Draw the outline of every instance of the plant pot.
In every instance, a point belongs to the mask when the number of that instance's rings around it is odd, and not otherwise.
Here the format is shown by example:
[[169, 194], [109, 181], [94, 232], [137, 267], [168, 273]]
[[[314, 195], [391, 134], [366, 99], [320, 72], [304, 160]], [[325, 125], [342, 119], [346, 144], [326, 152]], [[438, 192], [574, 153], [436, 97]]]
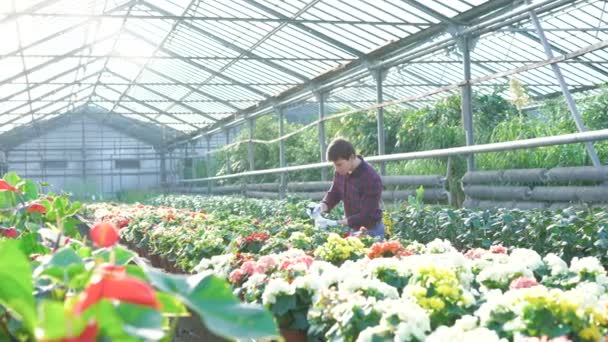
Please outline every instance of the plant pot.
[[307, 340], [307, 335], [306, 331], [302, 330], [297, 330], [285, 329], [281, 328], [280, 331], [282, 337], [284, 338], [285, 342], [306, 342]]

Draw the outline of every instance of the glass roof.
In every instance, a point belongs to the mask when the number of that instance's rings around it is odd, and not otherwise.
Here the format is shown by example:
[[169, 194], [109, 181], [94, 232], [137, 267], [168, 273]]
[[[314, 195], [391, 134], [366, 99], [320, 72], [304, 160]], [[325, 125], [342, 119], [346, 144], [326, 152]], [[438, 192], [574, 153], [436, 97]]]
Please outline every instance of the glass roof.
[[[290, 96], [303, 89], [312, 92], [334, 75], [339, 76], [360, 65], [371, 65], [398, 51], [400, 46], [411, 46], [392, 63], [383, 84], [384, 101], [416, 96], [440, 87], [460, 82], [463, 78], [462, 57], [455, 40], [439, 49], [430, 48], [439, 41], [449, 40], [455, 29], [483, 24], [486, 20], [518, 10], [511, 0], [289, 0], [8, 0], [0, 2], [0, 96], [0, 134], [17, 127], [47, 120], [85, 105], [92, 105], [144, 122], [166, 126], [184, 133], [194, 133], [240, 116], [255, 112], [264, 104], [274, 100], [290, 101]], [[478, 78], [547, 59], [532, 22], [525, 12], [515, 21], [481, 32], [471, 51], [471, 77]], [[573, 52], [608, 39], [606, 0], [563, 1], [562, 7], [556, 1], [537, 1], [540, 19], [555, 56]], [[608, 82], [608, 52], [602, 48], [559, 64], [570, 89], [588, 89]], [[327, 109], [360, 108], [376, 103], [376, 82], [369, 72], [358, 72], [331, 90]], [[520, 73], [516, 77], [525, 84], [531, 96], [541, 98], [561, 91], [549, 65]], [[473, 85], [476, 92], [492, 92], [495, 86], [508, 84], [508, 76]], [[422, 106], [433, 100], [455, 93], [458, 89], [399, 104], [405, 108]], [[310, 93], [293, 101], [310, 104], [316, 100]]]

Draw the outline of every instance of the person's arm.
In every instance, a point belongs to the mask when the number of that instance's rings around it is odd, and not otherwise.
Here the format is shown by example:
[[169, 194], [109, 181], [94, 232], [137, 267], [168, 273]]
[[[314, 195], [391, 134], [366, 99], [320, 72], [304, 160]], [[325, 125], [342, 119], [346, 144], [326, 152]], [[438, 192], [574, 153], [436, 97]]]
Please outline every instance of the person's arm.
[[365, 224], [370, 222], [370, 218], [379, 207], [379, 203], [381, 198], [381, 194], [383, 189], [382, 183], [380, 177], [374, 177], [369, 183], [363, 184], [363, 195], [361, 211], [359, 213], [346, 217], [346, 224], [351, 227], [357, 227], [364, 226]]
[[328, 212], [332, 210], [341, 200], [341, 195], [337, 188], [336, 179], [336, 174], [334, 176], [331, 187], [327, 192], [321, 202], [322, 212]]

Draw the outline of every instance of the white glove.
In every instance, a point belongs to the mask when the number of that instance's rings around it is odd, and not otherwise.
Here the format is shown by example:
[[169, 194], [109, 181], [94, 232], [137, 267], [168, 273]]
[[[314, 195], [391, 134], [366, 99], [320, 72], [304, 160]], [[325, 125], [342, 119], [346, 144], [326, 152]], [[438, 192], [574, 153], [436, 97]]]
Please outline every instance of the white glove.
[[320, 229], [325, 229], [325, 228], [338, 225], [338, 221], [334, 220], [327, 219], [319, 215], [319, 217], [315, 219], [315, 227], [319, 228]]
[[322, 207], [321, 203], [316, 203], [310, 202], [312, 203], [307, 204], [306, 211], [308, 215], [311, 219], [315, 220], [319, 217], [321, 217], [321, 211]]

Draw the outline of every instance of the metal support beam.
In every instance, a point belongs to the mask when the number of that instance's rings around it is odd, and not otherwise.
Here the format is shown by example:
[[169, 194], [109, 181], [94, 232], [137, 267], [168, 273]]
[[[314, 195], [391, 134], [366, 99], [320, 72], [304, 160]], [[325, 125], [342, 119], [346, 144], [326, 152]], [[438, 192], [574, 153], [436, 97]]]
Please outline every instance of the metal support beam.
[[[327, 145], [326, 141], [325, 122], [321, 121], [318, 124], [318, 132], [320, 152], [320, 161], [325, 163], [326, 159], [326, 153]], [[319, 104], [318, 109], [319, 120], [322, 120], [325, 118], [326, 114], [325, 101], [328, 97], [328, 93], [316, 92], [315, 96]], [[326, 181], [328, 177], [327, 169], [322, 167], [321, 172], [321, 180]]]
[[[231, 167], [230, 163], [229, 154], [227, 153], [225, 153], [225, 162], [226, 174], [230, 174], [231, 172]], [[230, 144], [230, 128], [226, 128], [224, 134], [225, 132], [225, 144], [228, 145]]]
[[[558, 64], [551, 64], [553, 72], [560, 86], [569, 109], [573, 117], [577, 127], [580, 132], [585, 132], [587, 129], [582, 119], [575, 102], [569, 90], [569, 88], [565, 80]], [[545, 35], [540, 22], [537, 16], [532, 9], [529, 13], [532, 22], [537, 30], [538, 36], [544, 48], [546, 56], [550, 59], [554, 57], [551, 47]], [[593, 165], [597, 167], [601, 166], [601, 163], [592, 142], [586, 142], [586, 148]]]
[[[310, 96], [311, 85], [317, 86], [317, 91], [325, 91], [346, 85], [368, 76], [368, 65], [362, 57], [345, 66], [324, 74], [300, 86], [290, 89], [271, 99], [264, 100], [254, 106], [243, 110], [243, 114], [257, 116], [264, 115], [272, 111], [274, 106], [282, 106], [301, 101]], [[407, 60], [411, 60], [409, 56], [421, 42], [431, 39], [445, 32], [445, 24], [432, 26], [373, 52], [372, 57], [384, 67], [388, 68], [392, 65], [400, 64]], [[467, 22], [481, 18], [489, 18], [483, 23], [491, 21], [495, 23], [505, 21], [502, 17], [497, 20], [497, 10], [513, 4], [513, 0], [494, 0], [475, 7], [468, 11], [451, 18], [459, 22]], [[529, 8], [537, 8], [548, 5], [548, 10], [564, 2], [573, 0], [558, 0], [556, 4], [555, 0], [546, 0], [541, 3], [533, 5]], [[453, 41], [443, 40], [436, 43], [431, 44], [431, 48], [438, 50], [444, 49], [449, 46], [453, 46]], [[219, 124], [213, 127], [207, 127], [191, 134], [192, 138], [218, 129]]]
[[166, 189], [167, 185], [167, 179], [166, 158], [166, 151], [164, 147], [162, 147], [159, 151], [160, 162], [161, 188]]
[[[122, 91], [118, 99], [113, 106], [109, 111], [110, 113], [113, 112], [116, 107], [120, 102], [128, 93], [132, 87], [140, 78], [145, 70], [147, 66], [152, 60], [147, 58], [144, 64], [138, 71], [138, 72], [131, 82], [124, 91]], [[164, 38], [158, 43], [150, 44], [155, 47], [153, 53], [150, 55], [154, 56], [160, 51], [182, 21], [180, 20], [176, 20], [169, 31], [166, 32]], [[191, 0], [184, 10], [182, 15], [185, 15], [189, 10], [197, 1], [195, 0]]]
[[[25, 71], [23, 71], [0, 81], [0, 84], [4, 84], [9, 83], [24, 76], [28, 73], [32, 73], [45, 67], [49, 65], [60, 61], [63, 59], [62, 54], [61, 56], [50, 59], [40, 64]], [[96, 44], [101, 43], [113, 37], [113, 35], [108, 35], [99, 39], [92, 43], [83, 45], [66, 53], [67, 54], [72, 54], [79, 51], [87, 49], [91, 47]]]
[[[183, 26], [203, 35], [229, 49], [237, 52], [242, 56], [258, 59], [262, 57], [249, 50], [242, 48], [235, 44], [201, 28], [201, 27], [193, 25], [190, 21], [183, 22]], [[289, 68], [271, 61], [260, 60], [261, 63], [286, 74], [304, 81], [309, 81], [308, 77], [296, 72], [291, 68]], [[158, 12], [164, 15], [170, 15], [170, 12], [164, 10], [144, 0], [145, 5]]]
[[83, 115], [81, 118], [81, 148], [82, 170], [82, 177], [83, 185], [85, 185], [87, 176], [86, 171], [87, 166], [86, 159], [87, 155], [86, 146], [86, 134], [85, 129], [86, 127], [85, 122], [85, 118]]
[[[185, 103], [180, 102], [179, 105], [190, 110], [195, 114], [202, 116], [214, 122], [218, 121], [218, 120], [206, 114], [201, 112], [200, 110]], [[133, 85], [142, 88], [156, 95], [166, 99], [169, 101], [178, 102], [179, 100], [170, 97], [162, 93], [144, 85], [136, 84]], [[128, 79], [108, 69], [107, 72], [115, 76], [124, 80], [128, 80]], [[233, 107], [235, 106], [230, 105], [232, 108], [236, 108], [238, 111], [238, 107]]]
[[[471, 78], [470, 47], [470, 37], [466, 35], [462, 37], [461, 49], [463, 56], [463, 62], [464, 80], [466, 83], [461, 87], [462, 105], [462, 114], [463, 126], [465, 133], [465, 140], [466, 146], [470, 146], [474, 145], [472, 106], [472, 87], [470, 82]], [[467, 170], [470, 172], [475, 170], [474, 155], [467, 155]]]
[[255, 146], [253, 142], [255, 131], [255, 119], [249, 119], [248, 122], [249, 133], [248, 152], [249, 170], [251, 171], [255, 170]]
[[[203, 63], [198, 63], [192, 60], [184, 60], [184, 62], [198, 69], [200, 69], [208, 73], [213, 76], [217, 77], [226, 81], [231, 84], [240, 86], [249, 91], [253, 93], [261, 96], [266, 99], [272, 96], [247, 84], [241, 82], [228, 76], [218, 72], [208, 67]], [[140, 40], [152, 45], [155, 44], [151, 40], [144, 36], [130, 30], [126, 28], [126, 32]], [[168, 49], [160, 47], [162, 48], [159, 51], [164, 53], [170, 56], [179, 57], [178, 54]]]
[[415, 0], [401, 0], [404, 2], [420, 11], [425, 13], [437, 19], [438, 19], [447, 24], [458, 25], [459, 23], [455, 20], [448, 17], [436, 11], [431, 8], [424, 5], [423, 6], [423, 2]]
[[[306, 32], [315, 37], [349, 53], [358, 57], [362, 57], [366, 54], [358, 50], [331, 37], [324, 34], [301, 23], [292, 23], [290, 24]], [[254, 0], [244, 0], [249, 4], [267, 13], [271, 14], [271, 16], [282, 19], [290, 19], [281, 13], [258, 2]]]
[[[377, 107], [377, 128], [378, 150], [378, 155], [385, 155], [385, 147], [386, 139], [385, 141], [384, 118], [384, 107]], [[384, 102], [383, 95], [383, 82], [388, 73], [388, 70], [379, 68], [371, 70], [372, 75], [376, 82], [377, 99], [377, 103], [379, 104]], [[386, 175], [386, 166], [384, 162], [379, 163], [381, 175]]]
[[[154, 111], [158, 112], [157, 117], [161, 115], [165, 115], [174, 119], [195, 129], [199, 128], [190, 123], [172, 114], [168, 113], [164, 113], [161, 109], [146, 102], [137, 99], [131, 96], [114, 89], [110, 87], [105, 87], [105, 88], [113, 91], [119, 94], [122, 94], [122, 98], [127, 98], [136, 103], [149, 108]], [[108, 113], [113, 113], [113, 111], [116, 107], [120, 106], [120, 101], [114, 101], [107, 99], [107, 101], [112, 102], [116, 104]], [[165, 124], [160, 123], [164, 126]], [[95, 95], [98, 96], [100, 95]], [[124, 107], [127, 108], [129, 107]], [[106, 118], [107, 120], [107, 115]]]
[[[10, 99], [23, 93], [27, 91], [30, 91], [42, 85], [50, 85], [52, 81], [68, 74], [76, 70], [80, 67], [78, 65], [67, 70], [48, 78], [41, 82], [29, 82], [29, 86], [27, 88], [6, 96], [0, 99], [0, 103], [3, 102], [11, 102]], [[57, 90], [63, 89], [74, 84], [74, 82], [66, 83], [58, 83], [52, 85], [59, 85], [65, 87], [57, 88]], [[84, 68], [100, 59], [99, 58], [96, 58], [82, 65]], [[79, 84], [84, 85], [94, 85], [94, 83], [87, 83], [83, 82], [86, 78], [80, 80]], [[41, 99], [40, 95], [36, 100], [32, 101], [36, 101]], [[97, 76], [97, 73], [93, 74]], [[15, 82], [10, 84], [16, 84]]]
[[[209, 177], [216, 176], [211, 174], [211, 154], [209, 153], [211, 150], [210, 142], [211, 140], [211, 135], [207, 135], [206, 138], [206, 145], [205, 162], [207, 178]], [[211, 180], [207, 181], [207, 187], [208, 195], [212, 193], [213, 182], [214, 181]]]
[[[176, 79], [170, 76], [165, 73], [155, 70], [149, 67], [146, 67], [146, 71], [147, 71], [161, 77], [173, 82], [172, 85], [178, 85], [183, 86], [196, 93], [235, 110], [236, 112], [240, 112], [240, 108], [235, 106], [228, 101], [219, 98], [211, 94], [202, 91], [196, 88], [191, 85], [182, 83]], [[132, 63], [137, 65], [143, 68], [143, 65], [135, 61], [131, 61]], [[202, 113], [198, 109], [194, 109], [201, 115], [206, 115]], [[217, 121], [217, 119], [211, 117], [207, 117], [213, 121]], [[135, 86], [145, 86], [140, 83], [136, 83]], [[176, 102], [185, 103], [175, 99], [170, 100]], [[146, 88], [146, 89], [151, 91], [150, 88]], [[169, 97], [163, 96], [167, 99]]]
[[[284, 134], [284, 126], [285, 120], [284, 113], [282, 109], [277, 107], [275, 110], [279, 123], [279, 137], [282, 137]], [[287, 186], [287, 173], [281, 173], [280, 177], [279, 196], [281, 199], [285, 197]], [[279, 140], [279, 167], [282, 168], [286, 166], [285, 153], [285, 144], [284, 140]]]

